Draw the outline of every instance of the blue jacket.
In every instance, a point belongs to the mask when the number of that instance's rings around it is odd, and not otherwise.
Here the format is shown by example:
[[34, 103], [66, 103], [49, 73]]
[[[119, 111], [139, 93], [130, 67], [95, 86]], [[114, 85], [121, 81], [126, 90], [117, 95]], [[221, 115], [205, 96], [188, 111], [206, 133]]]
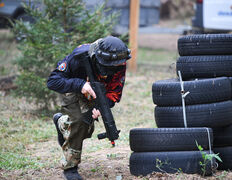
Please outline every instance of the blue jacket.
[[[85, 70], [84, 64], [82, 64], [80, 59], [78, 59], [78, 55], [88, 51], [90, 47], [90, 44], [83, 44], [85, 45], [81, 45], [74, 49], [74, 50], [71, 54], [67, 56], [61, 61], [59, 61], [56, 68], [50, 75], [47, 82], [47, 87], [50, 89], [60, 93], [68, 93], [72, 92], [81, 93], [82, 88], [83, 86], [86, 82], [87, 78], [87, 74]], [[119, 102], [120, 101], [125, 80], [126, 65], [125, 63], [125, 68], [121, 71], [117, 73], [112, 77], [106, 80], [100, 80], [105, 84], [106, 90], [106, 94], [107, 98], [111, 101], [109, 101], [111, 107], [113, 106], [115, 102]]]
[[82, 88], [86, 81], [87, 75], [83, 64], [80, 63], [79, 59], [73, 57], [84, 52], [88, 52], [90, 45], [82, 45], [74, 49], [73, 53], [67, 56], [61, 61], [59, 61], [56, 68], [50, 75], [47, 82], [47, 87], [50, 89], [60, 93], [68, 93], [73, 92], [80, 93]]

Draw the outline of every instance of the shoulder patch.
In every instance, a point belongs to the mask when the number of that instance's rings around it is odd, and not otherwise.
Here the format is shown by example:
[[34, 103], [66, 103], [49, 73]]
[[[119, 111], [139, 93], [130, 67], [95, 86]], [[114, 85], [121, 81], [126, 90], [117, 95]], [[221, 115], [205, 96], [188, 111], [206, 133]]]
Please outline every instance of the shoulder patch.
[[58, 67], [59, 72], [60, 71], [64, 71], [65, 70], [67, 65], [66, 64], [64, 61], [63, 63], [61, 63]]

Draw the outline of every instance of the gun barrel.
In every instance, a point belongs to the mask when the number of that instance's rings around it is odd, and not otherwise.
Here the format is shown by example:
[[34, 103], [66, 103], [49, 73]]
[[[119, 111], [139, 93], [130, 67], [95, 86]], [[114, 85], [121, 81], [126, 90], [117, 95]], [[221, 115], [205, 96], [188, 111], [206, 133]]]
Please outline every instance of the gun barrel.
[[102, 139], [107, 138], [110, 140], [112, 145], [115, 146], [115, 144], [114, 140], [118, 139], [120, 130], [117, 130], [113, 115], [109, 106], [107, 98], [105, 94], [106, 92], [105, 88], [103, 84], [95, 80], [89, 57], [88, 58], [84, 60], [84, 62], [87, 74], [90, 80], [90, 83], [92, 87], [95, 92], [97, 97], [95, 101], [96, 105], [96, 108], [100, 110], [102, 117], [103, 121], [106, 131], [105, 133], [102, 133], [98, 135], [98, 139]]

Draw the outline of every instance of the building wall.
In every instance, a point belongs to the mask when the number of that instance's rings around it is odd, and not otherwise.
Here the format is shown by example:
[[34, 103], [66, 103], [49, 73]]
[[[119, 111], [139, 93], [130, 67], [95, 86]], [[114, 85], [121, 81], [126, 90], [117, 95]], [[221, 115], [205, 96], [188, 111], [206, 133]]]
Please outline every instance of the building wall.
[[[119, 14], [118, 23], [115, 28], [115, 31], [120, 34], [124, 32], [128, 31], [129, 24], [130, 4], [130, 0], [108, 0], [106, 4], [106, 8], [110, 8], [110, 11], [105, 15], [109, 15], [113, 12], [118, 12]], [[139, 23], [140, 27], [143, 27], [150, 26], [159, 22], [160, 14], [160, 0], [140, 0], [140, 12]], [[101, 5], [106, 1], [104, 0], [84, 0], [88, 9], [94, 9], [97, 5]]]

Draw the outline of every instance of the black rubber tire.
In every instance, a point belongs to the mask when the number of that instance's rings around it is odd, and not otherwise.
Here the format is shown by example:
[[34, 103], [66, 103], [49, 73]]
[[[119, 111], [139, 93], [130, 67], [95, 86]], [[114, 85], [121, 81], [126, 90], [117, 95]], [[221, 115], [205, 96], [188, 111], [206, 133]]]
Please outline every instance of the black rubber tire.
[[[202, 174], [201, 165], [200, 167], [199, 161], [203, 161], [201, 152], [199, 151], [175, 151], [171, 152], [135, 152], [131, 154], [129, 162], [131, 174], [137, 176], [141, 175], [145, 176], [153, 172], [161, 172], [172, 173], [181, 172], [191, 174], [196, 174], [194, 173]], [[207, 161], [206, 168], [206, 175], [211, 175], [212, 173], [211, 167], [211, 163]], [[213, 163], [215, 163], [215, 159], [213, 159]]]
[[[208, 134], [207, 128], [136, 128], [131, 130], [130, 131], [130, 138], [129, 138], [131, 150], [135, 152], [146, 152], [169, 151], [189, 151], [198, 150], [196, 143], [196, 142], [204, 148], [204, 150], [208, 150], [209, 149], [209, 145]], [[211, 147], [212, 146], [213, 138], [213, 133], [211, 128], [208, 128], [210, 136]]]
[[[231, 99], [231, 82], [229, 78], [225, 77], [219, 77], [221, 78], [201, 79], [192, 80], [188, 81], [184, 81], [184, 88], [185, 92], [189, 92], [191, 93], [187, 95], [185, 99], [185, 105], [202, 104], [210, 103], [229, 100]], [[181, 91], [180, 81], [177, 79], [167, 79], [169, 80], [164, 80], [156, 81], [152, 86], [152, 96], [154, 104], [158, 105], [159, 106], [181, 106], [182, 104]]]
[[213, 146], [215, 147], [219, 147], [232, 146], [232, 125], [228, 125], [230, 126], [219, 128], [213, 128], [213, 135], [214, 139]]
[[219, 153], [219, 157], [221, 158], [222, 162], [218, 161], [217, 160], [218, 164], [218, 170], [232, 170], [232, 146], [230, 146], [226, 147], [214, 148], [214, 150], [215, 154]]
[[[208, 104], [192, 105], [186, 106], [186, 111], [187, 127], [223, 127], [232, 124], [232, 101], [225, 101], [221, 102]], [[183, 113], [182, 106], [176, 106], [162, 107], [156, 106], [155, 109], [155, 117], [156, 123], [158, 127], [184, 127]]]
[[201, 55], [232, 55], [232, 34], [201, 34], [197, 35], [189, 35], [181, 37], [178, 40], [178, 47], [179, 55], [182, 56]]
[[232, 76], [232, 56], [230, 55], [218, 56], [214, 55], [216, 56], [184, 56], [180, 57], [177, 59], [176, 68], [177, 75], [178, 75], [178, 71], [180, 71], [182, 76], [182, 79], [201, 78], [212, 78], [217, 77], [228, 76], [226, 77]]
[[[232, 77], [228, 77], [231, 83], [231, 92], [232, 90]], [[232, 91], [231, 93], [231, 100], [232, 98]]]

